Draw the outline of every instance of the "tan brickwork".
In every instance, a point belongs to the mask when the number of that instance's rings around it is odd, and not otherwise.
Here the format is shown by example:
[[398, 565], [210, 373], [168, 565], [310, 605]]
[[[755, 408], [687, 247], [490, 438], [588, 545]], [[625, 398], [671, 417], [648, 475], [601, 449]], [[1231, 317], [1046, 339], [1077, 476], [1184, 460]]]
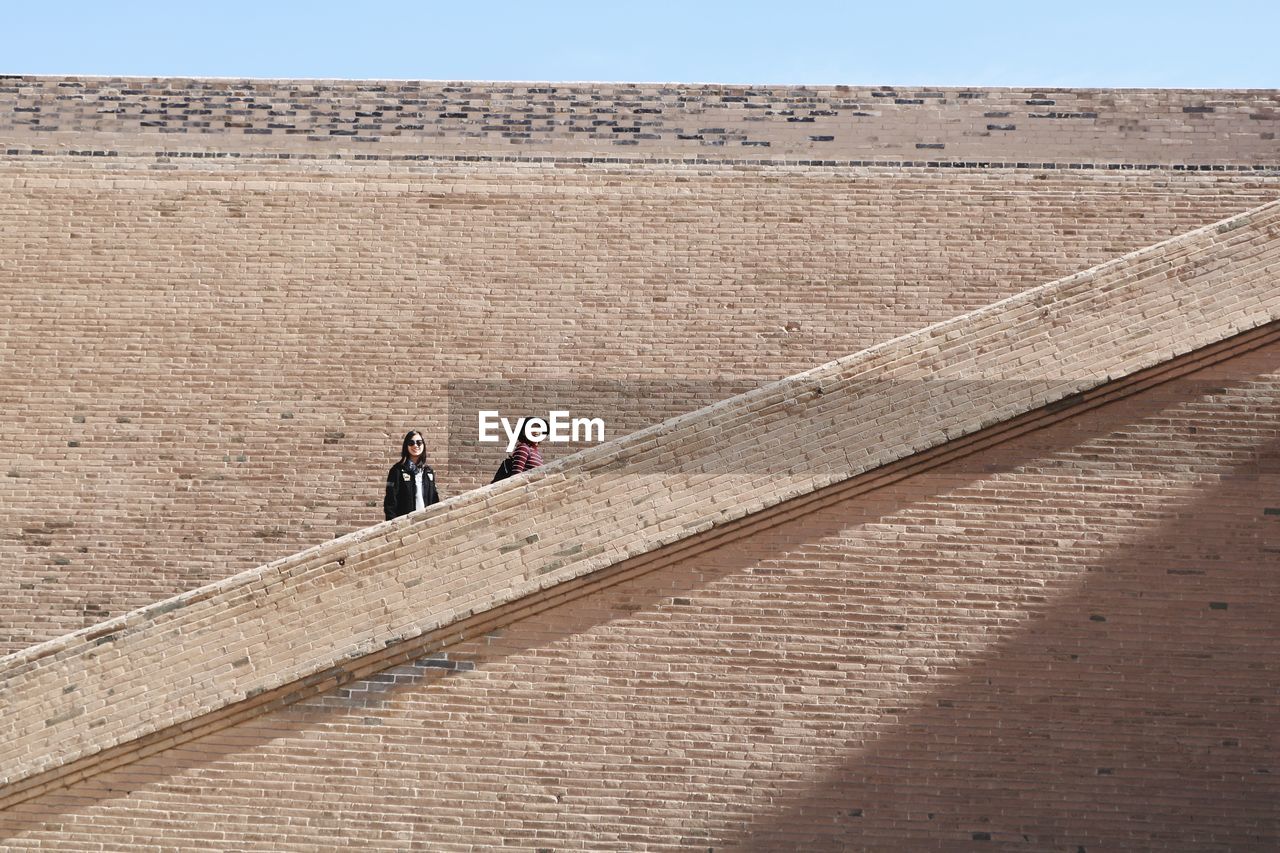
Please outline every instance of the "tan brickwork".
[[7, 414], [0, 444], [0, 650], [12, 652], [378, 522], [381, 481], [405, 428], [424, 428], [446, 496], [486, 483], [502, 451], [449, 457], [445, 416], [454, 382], [487, 378], [569, 381], [597, 376], [635, 383], [696, 380], [691, 387], [670, 385], [644, 409], [610, 421], [616, 435], [726, 397], [706, 376], [748, 386], [781, 378], [1275, 198], [1280, 181], [1275, 175], [659, 164], [326, 162], [273, 163], [13, 156], [0, 163], [0, 267], [6, 278], [0, 322], [0, 394]]
[[[0, 397], [0, 653], [151, 603], [153, 607], [0, 660], [4, 752], [0, 848], [220, 848], [839, 849], [1004, 844], [1042, 848], [1267, 849], [1277, 846], [1274, 655], [1277, 344], [1087, 416], [1071, 413], [1273, 339], [1273, 325], [1211, 344], [1274, 317], [1276, 210], [1056, 285], [1063, 301], [1028, 296], [817, 371], [537, 475], [525, 486], [468, 496], [420, 520], [367, 530], [232, 579], [228, 575], [376, 521], [380, 477], [405, 426], [424, 426], [450, 496], [488, 480], [495, 458], [446, 450], [442, 412], [478, 379], [597, 377], [663, 384], [649, 409], [616, 413], [621, 433], [724, 397], [706, 377], [755, 386], [911, 331], [1276, 197], [1276, 93], [166, 80], [0, 78]], [[421, 376], [406, 375], [402, 351], [421, 357]]]
[[49, 151], [230, 153], [324, 157], [335, 152], [373, 156], [529, 157], [542, 155], [623, 158], [848, 160], [1031, 163], [1214, 166], [1280, 166], [1280, 96], [1273, 90], [1093, 90], [982, 88], [732, 86], [374, 81], [204, 80], [17, 76], [0, 79], [0, 144], [12, 149]]
[[305, 678], [332, 678], [331, 671], [358, 657], [750, 514], [1162, 362], [1280, 318], [1275, 279], [1280, 267], [1280, 204], [1273, 204], [1025, 293], [541, 469], [523, 483], [471, 493], [407, 520], [372, 528], [86, 631], [31, 648], [0, 661], [0, 684], [7, 701], [0, 757], [9, 784]]
[[[1273, 345], [863, 495], [844, 500], [403, 666], [7, 810], [0, 817], [0, 841], [8, 849], [127, 851], [136, 849], [367, 850], [947, 850], [968, 849], [1238, 851], [1280, 846], [1279, 670], [1280, 520], [1280, 344]], [[1171, 277], [1164, 288], [1173, 298], [1187, 286]]]

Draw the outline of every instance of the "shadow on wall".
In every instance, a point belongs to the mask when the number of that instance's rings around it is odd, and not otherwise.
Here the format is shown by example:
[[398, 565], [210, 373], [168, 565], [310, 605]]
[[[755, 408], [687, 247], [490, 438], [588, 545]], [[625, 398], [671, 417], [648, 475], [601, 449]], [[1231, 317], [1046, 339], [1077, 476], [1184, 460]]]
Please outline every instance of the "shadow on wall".
[[[1280, 516], [1280, 415], [1273, 398], [1216, 392], [1280, 370], [1280, 347], [1239, 360], [1222, 386], [1183, 381], [1086, 415], [561, 606], [554, 615], [517, 622], [505, 631], [174, 749], [11, 809], [0, 817], [0, 837], [15, 844], [58, 835], [63, 815], [103, 833], [137, 834], [157, 810], [201, 816], [154, 829], [156, 841], [187, 837], [213, 826], [228, 845], [275, 827], [299, 843], [382, 838], [397, 830], [427, 845], [458, 839], [468, 816], [501, 808], [503, 824], [478, 840], [553, 846], [589, 839], [637, 837], [649, 845], [748, 850], [953, 849], [958, 847], [1262, 849], [1280, 838]], [[1181, 416], [1188, 425], [1187, 448], [1146, 446], [1159, 425]], [[291, 803], [286, 815], [269, 807], [283, 777]], [[521, 788], [494, 801], [482, 792]], [[1144, 473], [1133, 458], [1156, 460]]]
[[[1078, 590], [1033, 609], [1023, 627], [944, 681], [936, 679], [917, 701], [882, 709], [888, 723], [880, 735], [823, 761], [820, 772], [787, 787], [726, 845], [735, 850], [840, 850], [897, 843], [917, 849], [991, 848], [982, 841], [1023, 849], [1276, 849], [1280, 844], [1280, 472], [1280, 434], [1274, 384], [1249, 400], [1224, 387], [1200, 384], [1199, 417], [1189, 420], [1188, 445], [1208, 431], [1247, 437], [1249, 444], [1235, 443], [1232, 467], [1192, 501], [1170, 489], [1156, 509], [1120, 499], [1099, 504], [1138, 519], [1160, 519], [1137, 539], [1086, 565]], [[1170, 466], [1191, 469], [1205, 461], [1170, 447]], [[1248, 357], [1274, 371], [1275, 350]], [[1137, 430], [1120, 429], [1118, 440], [1141, 440]], [[1062, 542], [1063, 558], [1084, 542]]]
[[[1280, 842], [1280, 666], [1280, 519], [1264, 518], [1264, 497], [1280, 504], [1280, 443], [1272, 442], [1263, 457], [1271, 462], [1263, 472], [1251, 460], [1147, 537], [1089, 568], [1079, 591], [1031, 617], [1023, 629], [912, 705], [882, 709], [891, 725], [869, 743], [850, 745], [840, 760], [785, 790], [728, 847], [741, 850], [806, 849], [838, 850], [892, 840], [924, 850], [986, 840], [1035, 849], [1275, 849]], [[1250, 518], [1233, 515], [1242, 504], [1256, 507]], [[1168, 547], [1169, 541], [1197, 543], [1186, 549]]]

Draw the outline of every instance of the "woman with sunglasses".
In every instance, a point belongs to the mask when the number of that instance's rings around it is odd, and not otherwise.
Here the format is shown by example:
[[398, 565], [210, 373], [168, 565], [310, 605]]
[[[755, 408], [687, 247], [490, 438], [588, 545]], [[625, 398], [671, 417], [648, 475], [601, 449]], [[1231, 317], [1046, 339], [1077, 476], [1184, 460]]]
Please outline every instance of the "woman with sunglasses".
[[389, 520], [424, 508], [440, 501], [432, 468], [425, 463], [425, 445], [421, 432], [412, 429], [403, 438], [401, 460], [391, 467], [388, 476], [384, 501], [384, 517]]

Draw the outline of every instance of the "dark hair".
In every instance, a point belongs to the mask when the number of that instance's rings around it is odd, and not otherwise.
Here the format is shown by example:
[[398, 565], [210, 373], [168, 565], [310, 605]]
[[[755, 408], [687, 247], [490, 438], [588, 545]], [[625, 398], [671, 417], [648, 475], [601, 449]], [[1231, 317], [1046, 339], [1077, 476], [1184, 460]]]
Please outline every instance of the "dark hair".
[[529, 426], [535, 418], [544, 424], [544, 431], [548, 426], [544, 418], [532, 416], [525, 419], [520, 429], [517, 442], [527, 444], [532, 446], [541, 443], [534, 441], [528, 434]]
[[412, 429], [403, 437], [401, 452], [401, 462], [405, 462], [409, 460], [408, 446], [411, 439], [416, 435], [423, 440], [423, 452], [425, 455], [425, 438], [419, 430]]

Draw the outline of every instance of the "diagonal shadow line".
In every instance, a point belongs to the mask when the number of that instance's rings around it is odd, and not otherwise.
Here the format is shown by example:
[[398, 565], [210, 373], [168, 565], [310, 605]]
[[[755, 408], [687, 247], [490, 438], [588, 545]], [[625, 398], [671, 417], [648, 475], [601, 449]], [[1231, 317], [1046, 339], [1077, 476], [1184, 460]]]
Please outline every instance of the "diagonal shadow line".
[[[308, 707], [303, 715], [273, 714], [270, 727], [241, 725], [234, 739], [221, 742], [215, 737], [202, 740], [198, 751], [180, 750], [186, 761], [176, 764], [172, 760], [145, 759], [129, 768], [127, 773], [112, 772], [80, 784], [70, 791], [49, 794], [16, 807], [4, 816], [0, 837], [9, 838], [45, 823], [49, 818], [73, 812], [87, 804], [111, 801], [187, 768], [204, 766], [226, 756], [241, 754], [282, 735], [318, 730], [341, 713], [340, 709]], [[475, 657], [477, 666], [563, 639], [612, 620], [622, 618], [640, 608], [651, 608], [683, 591], [693, 591], [726, 576], [743, 571], [759, 560], [749, 549], [730, 546], [730, 559], [692, 573], [666, 567], [664, 581], [652, 586], [663, 591], [635, 598], [634, 590], [610, 589], [589, 593], [588, 598], [557, 607], [556, 631], [535, 630], [524, 641], [518, 636], [497, 655]], [[1000, 468], [1017, 467], [1045, 454], [1044, 434], [1049, 432], [1049, 452], [1068, 449], [1091, 437], [1110, 434], [1137, 417], [1157, 416], [1168, 402], [1169, 393], [1146, 393], [1126, 407], [1109, 407], [1091, 413], [1086, 424], [1072, 422], [1044, 430], [1039, 445], [1023, 438], [1002, 447]], [[935, 495], [931, 490], [913, 496], [902, 490], [890, 490], [889, 501], [881, 494], [875, 502], [855, 500], [841, 512], [823, 511], [816, 534], [813, 526], [785, 531], [771, 542], [779, 551], [801, 546], [814, 537], [837, 533], [849, 526], [892, 514]], [[985, 477], [991, 469], [978, 467], [936, 481], [951, 489]], [[760, 821], [742, 845], [755, 847], [776, 832]], [[379, 689], [392, 696], [408, 688], [409, 682], [395, 682], [367, 691], [369, 701]], [[444, 677], [439, 669], [428, 665], [423, 669], [434, 670], [428, 681]], [[1184, 397], [1195, 392], [1195, 385], [1184, 380]], [[832, 839], [821, 835], [816, 842]], [[929, 479], [927, 472], [916, 477]]]
[[[1269, 545], [1264, 506], [1280, 493], [1280, 439], [1274, 439], [1190, 504], [1169, 506], [1166, 521], [1150, 535], [1087, 567], [1078, 590], [1051, 601], [1011, 636], [887, 709], [879, 733], [847, 746], [818, 776], [777, 791], [778, 806], [756, 816], [746, 829], [721, 842], [737, 851], [886, 849], [905, 844], [914, 849], [950, 849], [987, 841], [1037, 849], [1085, 849], [1165, 845], [1188, 850], [1275, 849], [1280, 842], [1280, 670], [1273, 662], [1280, 659], [1280, 539]], [[1239, 517], [1241, 506], [1254, 508], [1251, 517]]]

